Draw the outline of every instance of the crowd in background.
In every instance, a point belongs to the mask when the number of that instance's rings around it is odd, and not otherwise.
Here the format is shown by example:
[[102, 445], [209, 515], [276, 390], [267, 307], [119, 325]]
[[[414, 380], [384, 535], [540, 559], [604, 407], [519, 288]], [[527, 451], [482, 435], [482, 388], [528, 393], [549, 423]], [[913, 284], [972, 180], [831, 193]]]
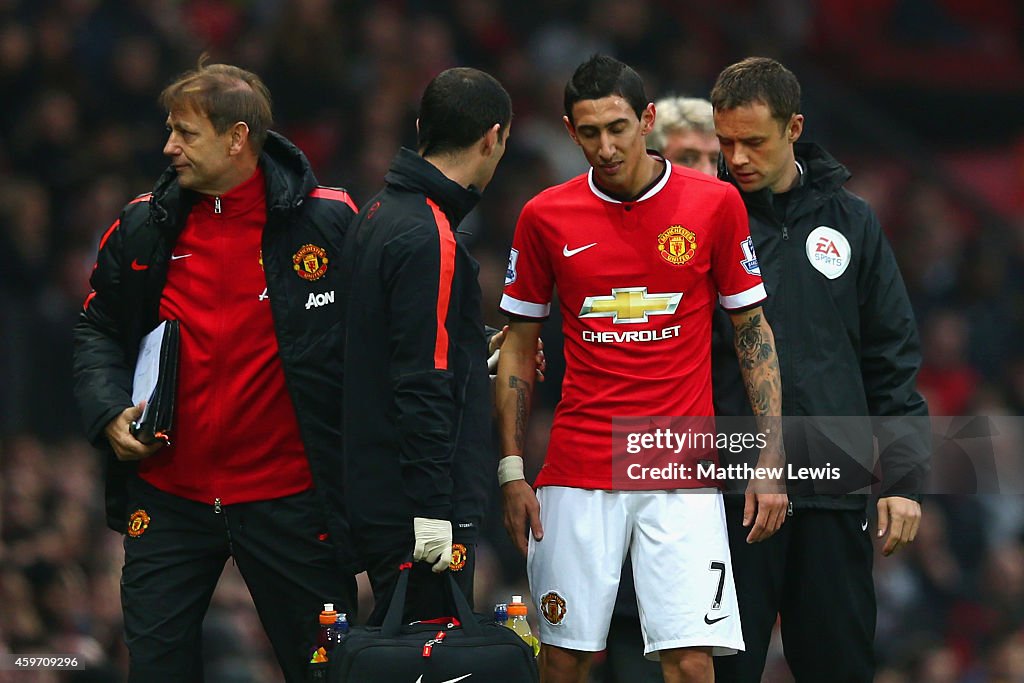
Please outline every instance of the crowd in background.
[[[65, 680], [119, 681], [125, 666], [118, 584], [123, 553], [119, 536], [103, 528], [100, 462], [83, 438], [71, 397], [71, 328], [86, 294], [98, 240], [128, 199], [148, 190], [163, 167], [164, 116], [154, 101], [164, 85], [208, 50], [213, 60], [238, 64], [263, 76], [273, 92], [277, 127], [306, 151], [322, 184], [347, 187], [358, 204], [374, 194], [398, 146], [412, 146], [417, 100], [429, 78], [451, 65], [472, 65], [494, 74], [512, 95], [515, 114], [506, 160], [463, 230], [481, 268], [485, 321], [501, 326], [497, 303], [516, 217], [528, 197], [587, 168], [562, 125], [562, 89], [574, 66], [594, 52], [608, 52], [640, 70], [652, 99], [672, 93], [705, 97], [720, 67], [752, 53], [782, 59], [804, 83], [805, 140], [820, 141], [852, 169], [851, 189], [871, 201], [897, 251], [919, 320], [925, 359], [919, 382], [934, 415], [1024, 415], [1024, 126], [1024, 7], [1012, 0], [593, 0], [422, 0], [359, 2], [352, 0], [0, 0], [0, 652], [74, 652], [90, 665]], [[890, 683], [1024, 682], [1024, 509], [1020, 495], [962, 495], [928, 497], [918, 541], [897, 557], [877, 560], [879, 681]], [[205, 654], [209, 681], [272, 681], [276, 669], [244, 588], [235, 572], [227, 571], [207, 620]], [[478, 609], [526, 590], [523, 563], [500, 528], [498, 498], [478, 560]], [[550, 369], [531, 421], [528, 467], [539, 468], [562, 369], [557, 319], [544, 327]], [[774, 652], [766, 681], [789, 681], [780, 653]], [[62, 680], [57, 674], [40, 673], [36, 680]]]

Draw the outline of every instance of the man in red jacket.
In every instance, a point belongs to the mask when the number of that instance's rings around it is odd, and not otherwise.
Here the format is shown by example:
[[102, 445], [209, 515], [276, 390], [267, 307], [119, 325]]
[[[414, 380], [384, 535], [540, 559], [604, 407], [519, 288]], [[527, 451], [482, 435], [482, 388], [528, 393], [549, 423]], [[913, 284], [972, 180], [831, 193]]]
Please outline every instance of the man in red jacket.
[[[131, 201], [101, 239], [92, 287], [75, 330], [76, 392], [91, 441], [108, 452], [107, 524], [126, 535], [121, 594], [132, 681], [202, 681], [200, 637], [203, 618], [226, 561], [231, 558], [245, 579], [287, 681], [302, 682], [315, 640], [320, 603], [332, 602], [350, 613], [355, 607], [354, 565], [341, 498], [340, 466], [332, 461], [340, 443], [340, 342], [334, 298], [338, 272], [333, 266], [356, 208], [344, 190], [319, 187], [303, 153], [271, 130], [270, 93], [256, 75], [230, 65], [201, 65], [165, 88], [159, 100], [168, 112], [165, 152], [171, 163], [152, 191]], [[166, 442], [142, 443], [129, 429], [143, 407], [132, 403], [132, 375], [141, 337], [163, 319], [180, 322], [180, 360], [173, 427]]]

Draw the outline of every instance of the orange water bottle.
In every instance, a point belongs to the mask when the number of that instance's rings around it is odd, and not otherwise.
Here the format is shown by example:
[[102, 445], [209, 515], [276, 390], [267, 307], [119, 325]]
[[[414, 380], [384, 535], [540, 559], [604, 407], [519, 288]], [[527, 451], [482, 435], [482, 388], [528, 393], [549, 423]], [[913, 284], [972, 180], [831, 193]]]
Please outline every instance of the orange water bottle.
[[329, 651], [333, 645], [331, 632], [338, 618], [338, 614], [334, 607], [333, 603], [325, 603], [324, 607], [319, 616], [319, 629], [317, 642], [317, 646], [324, 648], [325, 651]]
[[528, 612], [527, 608], [520, 595], [513, 595], [512, 600], [507, 607], [508, 619], [507, 626], [516, 633], [533, 648], [535, 657], [539, 651], [539, 641], [532, 633], [527, 617]]

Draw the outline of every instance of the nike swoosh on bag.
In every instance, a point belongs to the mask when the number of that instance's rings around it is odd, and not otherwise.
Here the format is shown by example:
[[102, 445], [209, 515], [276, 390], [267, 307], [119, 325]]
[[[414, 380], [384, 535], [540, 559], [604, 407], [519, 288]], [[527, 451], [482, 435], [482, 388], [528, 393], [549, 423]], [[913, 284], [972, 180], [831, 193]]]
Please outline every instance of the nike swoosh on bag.
[[[470, 673], [456, 678], [448, 679], [447, 681], [443, 681], [440, 683], [456, 683], [465, 679], [473, 675]], [[415, 683], [422, 683], [423, 676], [421, 674]]]
[[570, 250], [567, 244], [564, 245], [563, 250], [563, 255], [568, 258], [577, 254], [598, 244], [597, 242], [589, 244]]
[[132, 260], [131, 265], [132, 270], [138, 271], [142, 271], [148, 269], [149, 265], [147, 264], [139, 264], [136, 258]]
[[707, 625], [712, 625], [729, 617], [731, 615], [727, 615], [713, 619], [709, 619], [708, 615], [705, 615], [704, 620]]

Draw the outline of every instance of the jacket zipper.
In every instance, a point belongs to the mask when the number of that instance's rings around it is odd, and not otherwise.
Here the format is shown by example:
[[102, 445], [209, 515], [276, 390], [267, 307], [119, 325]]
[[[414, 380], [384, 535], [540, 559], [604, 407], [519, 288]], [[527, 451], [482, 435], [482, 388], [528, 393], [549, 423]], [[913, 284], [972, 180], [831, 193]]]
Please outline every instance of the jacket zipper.
[[235, 563], [233, 547], [233, 542], [229, 522], [226, 513], [224, 513], [222, 506], [221, 498], [218, 497], [214, 499], [213, 508], [214, 514], [223, 516], [225, 527], [226, 536], [228, 544], [229, 554], [232, 558], [232, 562]]

